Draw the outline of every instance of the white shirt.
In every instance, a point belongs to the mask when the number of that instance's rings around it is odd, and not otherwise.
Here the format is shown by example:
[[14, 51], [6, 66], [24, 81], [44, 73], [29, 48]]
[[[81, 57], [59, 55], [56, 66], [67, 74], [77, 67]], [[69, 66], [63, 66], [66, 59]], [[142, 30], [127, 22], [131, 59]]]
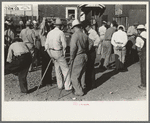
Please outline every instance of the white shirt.
[[124, 47], [126, 44], [128, 40], [126, 32], [122, 31], [123, 30], [119, 30], [112, 35], [111, 44], [115, 47], [119, 46]]
[[99, 35], [101, 36], [105, 35], [106, 29], [106, 28], [103, 24], [100, 28], [99, 26]]
[[26, 46], [24, 42], [15, 42], [11, 44], [8, 51], [7, 62], [10, 62], [8, 63], [12, 62], [12, 59], [13, 55], [16, 56], [20, 56], [22, 54], [30, 52], [29, 51]]
[[51, 48], [56, 50], [65, 49], [67, 45], [65, 35], [58, 27], [56, 27], [48, 33], [45, 44], [45, 48], [47, 51], [50, 47]]
[[94, 46], [98, 46], [99, 42], [100, 42], [100, 38], [96, 31], [95, 30], [91, 28], [88, 32], [88, 37], [94, 42]]
[[[137, 36], [135, 45], [140, 48], [142, 48], [144, 44], [144, 42], [142, 38], [138, 37]], [[147, 38], [147, 34], [146, 31], [144, 31], [139, 35], [142, 36], [143, 38]]]

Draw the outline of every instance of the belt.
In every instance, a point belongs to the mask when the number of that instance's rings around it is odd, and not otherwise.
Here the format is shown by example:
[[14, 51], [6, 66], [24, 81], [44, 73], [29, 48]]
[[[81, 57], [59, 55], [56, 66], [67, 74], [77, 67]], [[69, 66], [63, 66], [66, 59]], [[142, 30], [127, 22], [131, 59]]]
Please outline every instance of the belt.
[[16, 56], [14, 57], [19, 57], [27, 54], [31, 54], [28, 52], [26, 53], [24, 53]]
[[57, 50], [53, 48], [49, 48], [49, 50], [59, 51], [63, 50], [61, 49]]

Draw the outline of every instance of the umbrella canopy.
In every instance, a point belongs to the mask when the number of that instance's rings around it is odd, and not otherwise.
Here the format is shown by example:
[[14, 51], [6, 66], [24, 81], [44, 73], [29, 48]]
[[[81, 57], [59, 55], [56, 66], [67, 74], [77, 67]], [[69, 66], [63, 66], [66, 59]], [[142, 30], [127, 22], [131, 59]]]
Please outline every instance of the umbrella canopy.
[[90, 12], [91, 11], [92, 11], [96, 14], [94, 15], [98, 15], [101, 16], [104, 12], [106, 8], [103, 4], [82, 4], [77, 6], [86, 14]]

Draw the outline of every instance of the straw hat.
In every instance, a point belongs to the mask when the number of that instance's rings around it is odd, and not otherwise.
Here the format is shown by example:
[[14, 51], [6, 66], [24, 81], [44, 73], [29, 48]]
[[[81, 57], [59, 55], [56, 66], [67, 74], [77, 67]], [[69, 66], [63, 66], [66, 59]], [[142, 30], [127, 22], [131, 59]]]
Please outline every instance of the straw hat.
[[139, 25], [138, 27], [137, 25], [137, 30], [144, 29], [145, 29], [145, 26], [143, 25]]
[[62, 22], [60, 18], [56, 18], [55, 23], [53, 24], [58, 25], [62, 25]]
[[71, 29], [72, 29], [76, 26], [81, 24], [80, 23], [77, 19], [72, 22], [72, 25]]

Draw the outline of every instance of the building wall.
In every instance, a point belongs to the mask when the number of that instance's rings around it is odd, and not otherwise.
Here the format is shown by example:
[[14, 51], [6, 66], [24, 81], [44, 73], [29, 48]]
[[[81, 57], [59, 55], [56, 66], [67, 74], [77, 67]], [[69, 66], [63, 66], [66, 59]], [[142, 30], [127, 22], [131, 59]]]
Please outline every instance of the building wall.
[[[45, 17], [49, 17], [54, 16], [55, 17], [66, 18], [66, 7], [77, 7], [77, 5], [68, 5], [70, 4], [66, 5], [56, 5], [52, 4], [54, 5], [38, 5], [38, 9], [39, 17], [41, 18]], [[78, 11], [77, 14], [79, 13]]]
[[128, 27], [128, 26], [132, 25], [136, 22], [138, 22], [140, 24], [145, 24], [146, 22], [146, 5], [123, 5], [122, 8], [122, 14], [120, 15], [115, 15], [115, 5], [106, 5], [106, 9], [104, 13], [98, 20], [99, 27], [100, 26], [101, 26], [103, 20], [108, 21], [117, 20], [119, 24], [123, 24], [127, 29]]

